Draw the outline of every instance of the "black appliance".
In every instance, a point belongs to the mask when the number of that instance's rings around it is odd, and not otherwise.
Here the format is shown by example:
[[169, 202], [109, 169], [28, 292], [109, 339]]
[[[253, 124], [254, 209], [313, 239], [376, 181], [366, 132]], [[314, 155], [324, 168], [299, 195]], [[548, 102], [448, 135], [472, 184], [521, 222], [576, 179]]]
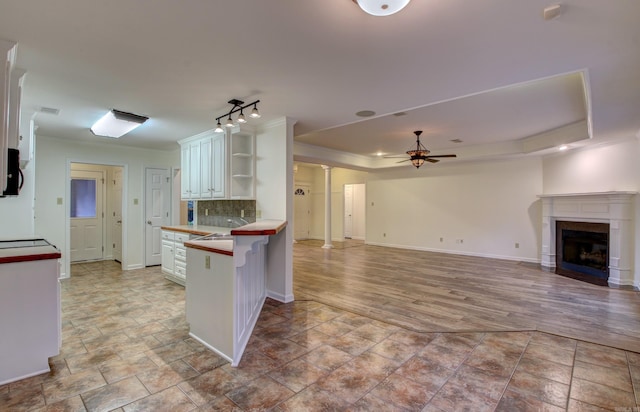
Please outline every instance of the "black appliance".
[[10, 148], [8, 150], [7, 175], [7, 182], [6, 189], [2, 192], [2, 197], [9, 196], [17, 196], [24, 183], [24, 177], [20, 167], [19, 150]]

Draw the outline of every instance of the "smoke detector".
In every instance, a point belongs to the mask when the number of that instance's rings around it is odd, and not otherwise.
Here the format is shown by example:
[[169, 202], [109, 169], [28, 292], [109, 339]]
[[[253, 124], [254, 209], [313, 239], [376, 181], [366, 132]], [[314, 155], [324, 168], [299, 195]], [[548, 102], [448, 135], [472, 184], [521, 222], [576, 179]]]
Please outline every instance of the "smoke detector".
[[558, 17], [561, 13], [563, 7], [559, 4], [555, 4], [544, 8], [543, 12], [543, 16], [544, 20], [551, 20]]

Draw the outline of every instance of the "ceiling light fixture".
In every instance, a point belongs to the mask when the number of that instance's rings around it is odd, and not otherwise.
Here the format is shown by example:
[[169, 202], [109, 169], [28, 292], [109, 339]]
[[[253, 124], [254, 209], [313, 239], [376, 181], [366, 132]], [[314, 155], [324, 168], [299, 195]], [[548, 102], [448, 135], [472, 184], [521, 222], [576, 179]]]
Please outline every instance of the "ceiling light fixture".
[[138, 115], [113, 109], [112, 109], [94, 124], [90, 129], [95, 135], [107, 137], [118, 138], [138, 127], [148, 120], [148, 117]]
[[376, 16], [386, 16], [391, 15], [398, 12], [404, 8], [411, 0], [353, 0], [362, 10], [371, 15]]
[[238, 123], [246, 123], [246, 119], [244, 115], [243, 110], [249, 108], [247, 107], [254, 106], [249, 116], [252, 118], [259, 118], [261, 117], [257, 107], [257, 104], [261, 101], [259, 100], [249, 103], [245, 105], [243, 101], [236, 99], [232, 99], [227, 102], [232, 105], [233, 105], [232, 109], [227, 113], [223, 115], [216, 118], [217, 124], [215, 132], [222, 132], [225, 130], [222, 128], [221, 119], [227, 116], [227, 119], [224, 125], [225, 127], [230, 128], [234, 126], [233, 120], [231, 116], [233, 113], [240, 112], [240, 113], [237, 119]]

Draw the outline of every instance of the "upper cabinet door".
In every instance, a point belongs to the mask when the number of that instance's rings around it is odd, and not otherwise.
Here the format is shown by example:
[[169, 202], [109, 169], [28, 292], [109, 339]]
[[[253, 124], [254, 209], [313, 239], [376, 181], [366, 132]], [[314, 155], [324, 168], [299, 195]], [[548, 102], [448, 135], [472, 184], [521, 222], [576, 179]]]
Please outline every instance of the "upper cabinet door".
[[200, 151], [200, 194], [202, 199], [212, 198], [213, 187], [212, 182], [212, 166], [211, 162], [212, 158], [212, 138], [208, 137], [199, 141]]
[[181, 199], [190, 199], [190, 192], [191, 194], [190, 185], [190, 157], [189, 144], [181, 145]]
[[215, 135], [212, 140], [211, 163], [212, 165], [211, 170], [212, 198], [226, 198], [226, 143], [226, 137], [224, 133]]
[[190, 197], [192, 199], [198, 199], [202, 197], [200, 181], [201, 177], [201, 165], [200, 142], [196, 141], [189, 144], [189, 175]]

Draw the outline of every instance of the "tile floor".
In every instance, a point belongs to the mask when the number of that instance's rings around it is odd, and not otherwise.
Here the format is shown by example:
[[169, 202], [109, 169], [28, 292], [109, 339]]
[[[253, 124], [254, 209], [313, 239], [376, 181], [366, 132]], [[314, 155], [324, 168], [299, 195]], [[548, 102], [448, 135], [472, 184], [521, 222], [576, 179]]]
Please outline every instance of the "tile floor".
[[62, 282], [63, 316], [63, 347], [60, 355], [50, 360], [51, 372], [0, 387], [0, 411], [191, 411], [243, 411], [262, 410], [285, 411], [536, 411], [589, 410], [639, 411], [640, 399], [640, 353], [619, 350], [537, 332], [473, 333], [417, 333], [308, 300], [285, 304], [268, 300], [239, 368], [232, 368], [228, 363], [189, 337], [184, 310], [185, 289], [163, 279], [158, 267], [125, 272], [112, 262], [73, 265], [71, 278]]

